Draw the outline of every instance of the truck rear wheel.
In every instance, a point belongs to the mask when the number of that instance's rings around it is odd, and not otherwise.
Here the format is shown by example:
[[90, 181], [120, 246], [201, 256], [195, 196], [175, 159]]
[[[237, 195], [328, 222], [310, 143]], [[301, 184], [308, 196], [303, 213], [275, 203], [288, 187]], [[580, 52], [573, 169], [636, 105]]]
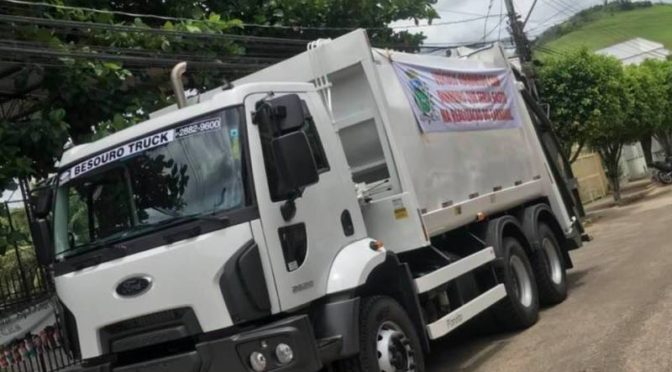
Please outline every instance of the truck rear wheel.
[[356, 356], [346, 360], [335, 362], [334, 371], [339, 372], [424, 372], [424, 356], [417, 333], [404, 309], [394, 299], [384, 296], [375, 296], [363, 300], [360, 306], [360, 353]]
[[566, 271], [560, 246], [555, 235], [550, 227], [544, 223], [540, 223], [538, 229], [538, 235], [540, 243], [540, 247], [533, 255], [530, 260], [537, 282], [540, 302], [547, 305], [556, 304], [562, 302], [567, 296]]
[[538, 319], [539, 302], [537, 288], [532, 268], [525, 252], [521, 244], [517, 239], [510, 237], [505, 237], [502, 244], [503, 254], [503, 266], [497, 270], [499, 276], [505, 285], [508, 295], [496, 308], [495, 316], [499, 324], [507, 330], [514, 330], [526, 328], [536, 323]]

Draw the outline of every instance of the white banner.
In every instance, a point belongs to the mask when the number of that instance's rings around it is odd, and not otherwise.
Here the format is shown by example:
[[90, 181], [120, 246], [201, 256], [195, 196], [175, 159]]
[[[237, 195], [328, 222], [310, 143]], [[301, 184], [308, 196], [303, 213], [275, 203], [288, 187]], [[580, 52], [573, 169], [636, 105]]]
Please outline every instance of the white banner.
[[506, 69], [470, 70], [447, 69], [393, 62], [394, 68], [413, 110], [422, 132], [467, 131], [515, 128], [520, 126], [520, 119], [515, 109], [515, 84], [511, 72]]

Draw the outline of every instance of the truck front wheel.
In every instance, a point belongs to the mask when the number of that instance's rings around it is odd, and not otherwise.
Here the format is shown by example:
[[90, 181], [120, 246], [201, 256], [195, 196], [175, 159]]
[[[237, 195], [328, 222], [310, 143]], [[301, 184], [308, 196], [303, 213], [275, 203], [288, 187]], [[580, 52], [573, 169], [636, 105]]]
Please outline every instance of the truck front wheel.
[[394, 299], [383, 296], [376, 296], [364, 299], [360, 306], [360, 353], [356, 356], [336, 363], [333, 369], [337, 372], [424, 372], [424, 360], [423, 353], [417, 333], [404, 309]]

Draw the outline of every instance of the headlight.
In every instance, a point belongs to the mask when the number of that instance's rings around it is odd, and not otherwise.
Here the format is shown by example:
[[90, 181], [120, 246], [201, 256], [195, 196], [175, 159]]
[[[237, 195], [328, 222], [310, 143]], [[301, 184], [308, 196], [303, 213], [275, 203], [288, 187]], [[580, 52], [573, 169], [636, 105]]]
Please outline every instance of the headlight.
[[250, 364], [251, 366], [254, 371], [259, 372], [265, 371], [267, 366], [267, 362], [265, 357], [262, 353], [258, 352], [255, 351], [250, 354], [250, 359], [249, 357]]
[[292, 348], [288, 345], [283, 343], [281, 343], [276, 346], [275, 350], [275, 354], [277, 359], [280, 363], [281, 364], [286, 364], [290, 363], [293, 359], [294, 357]]

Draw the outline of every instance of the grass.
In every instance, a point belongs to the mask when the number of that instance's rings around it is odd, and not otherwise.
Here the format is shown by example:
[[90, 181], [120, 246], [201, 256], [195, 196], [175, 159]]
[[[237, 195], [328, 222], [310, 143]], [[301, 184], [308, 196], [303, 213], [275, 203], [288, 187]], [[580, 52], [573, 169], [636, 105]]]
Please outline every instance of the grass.
[[640, 37], [664, 44], [666, 48], [672, 50], [672, 5], [662, 4], [657, 4], [649, 8], [626, 11], [617, 11], [603, 10], [594, 15], [594, 20], [577, 27], [577, 29], [554, 40], [547, 42], [544, 47], [560, 52], [582, 47], [586, 47], [591, 50], [598, 50], [636, 37]]

